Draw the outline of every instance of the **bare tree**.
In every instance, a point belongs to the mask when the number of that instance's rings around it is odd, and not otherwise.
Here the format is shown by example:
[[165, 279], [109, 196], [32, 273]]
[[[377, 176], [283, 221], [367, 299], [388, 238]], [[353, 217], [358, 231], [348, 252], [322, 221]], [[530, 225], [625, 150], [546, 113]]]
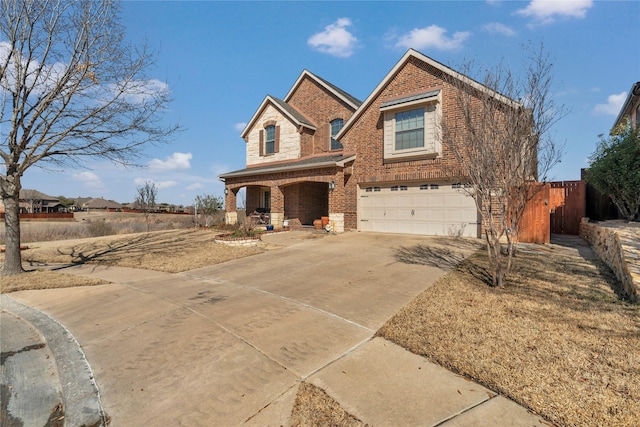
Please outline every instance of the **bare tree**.
[[203, 214], [205, 218], [205, 226], [208, 227], [211, 225], [211, 221], [216, 213], [221, 210], [223, 206], [223, 202], [222, 197], [205, 194], [196, 196], [194, 203], [195, 208], [196, 212], [196, 221], [198, 221], [197, 216], [199, 212]]
[[163, 141], [177, 130], [177, 126], [162, 126], [159, 119], [169, 101], [169, 90], [164, 83], [147, 77], [146, 72], [155, 60], [145, 46], [130, 46], [124, 39], [124, 31], [119, 22], [119, 5], [110, 0], [2, 0], [0, 4], [0, 125], [2, 141], [0, 149], [3, 165], [0, 181], [0, 193], [6, 209], [5, 221], [7, 233], [6, 253], [3, 275], [22, 273], [20, 249], [19, 194], [22, 176], [31, 166], [46, 167], [76, 166], [88, 158], [105, 158], [123, 165], [133, 165], [146, 144]]
[[22, 199], [27, 205], [27, 213], [36, 213], [36, 209], [41, 208], [41, 202], [38, 196], [38, 193], [34, 190], [23, 190], [20, 194]]
[[[481, 85], [467, 77], [471, 74], [473, 66], [469, 63], [462, 67], [462, 75], [447, 79], [453, 89], [452, 103], [458, 114], [455, 119], [443, 123], [443, 143], [455, 157], [460, 168], [450, 170], [451, 176], [464, 181], [463, 189], [475, 199], [477, 208], [481, 216], [488, 254], [493, 270], [493, 286], [502, 287], [510, 270], [514, 252], [518, 242], [520, 223], [527, 204], [541, 187], [535, 182], [545, 181], [551, 168], [561, 160], [560, 146], [551, 138], [550, 129], [565, 114], [563, 107], [556, 106], [551, 96], [552, 82], [552, 64], [542, 47], [527, 59], [524, 78], [519, 78], [503, 63], [486, 71]], [[501, 246], [506, 240], [506, 254]]]
[[157, 188], [154, 182], [147, 181], [144, 185], [137, 187], [137, 194], [135, 198], [135, 203], [138, 209], [140, 209], [144, 215], [145, 219], [147, 232], [149, 232], [149, 219], [150, 213], [155, 210], [157, 192]]

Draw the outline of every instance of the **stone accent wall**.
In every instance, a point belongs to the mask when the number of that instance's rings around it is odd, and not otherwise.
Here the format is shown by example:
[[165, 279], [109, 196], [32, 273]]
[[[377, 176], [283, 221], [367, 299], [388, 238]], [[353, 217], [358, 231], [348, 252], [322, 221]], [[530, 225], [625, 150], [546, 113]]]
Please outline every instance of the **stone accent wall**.
[[237, 213], [237, 211], [227, 211], [225, 214], [225, 223], [228, 224], [237, 224], [238, 220]]
[[339, 233], [343, 233], [345, 231], [344, 222], [344, 214], [342, 213], [329, 213], [329, 224], [331, 228], [331, 232]]
[[630, 228], [620, 227], [618, 222], [590, 223], [586, 218], [581, 222], [579, 230], [580, 236], [590, 244], [601, 259], [612, 269], [616, 276], [622, 283], [631, 300], [638, 302], [640, 295], [640, 228]]
[[[300, 157], [300, 135], [296, 127], [281, 112], [271, 105], [268, 105], [247, 136], [246, 151], [246, 162], [247, 166], [251, 165], [262, 164], [277, 161], [296, 159]], [[279, 151], [273, 154], [260, 156], [259, 137], [259, 132], [264, 129], [264, 124], [268, 122], [275, 122], [280, 128]]]

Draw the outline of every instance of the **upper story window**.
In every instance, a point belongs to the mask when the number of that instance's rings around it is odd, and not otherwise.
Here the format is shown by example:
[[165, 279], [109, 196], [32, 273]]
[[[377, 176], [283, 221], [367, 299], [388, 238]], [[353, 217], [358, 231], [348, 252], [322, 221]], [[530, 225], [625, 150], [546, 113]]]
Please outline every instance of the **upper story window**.
[[401, 150], [424, 147], [424, 108], [419, 108], [401, 112], [395, 114], [395, 150]]
[[273, 124], [265, 128], [265, 138], [264, 145], [265, 143], [264, 154], [271, 154], [275, 153], [276, 130], [276, 128]]
[[339, 118], [334, 120], [330, 122], [331, 128], [331, 143], [330, 150], [337, 150], [344, 149], [342, 145], [339, 141], [334, 138], [342, 128], [344, 124], [343, 119]]
[[382, 102], [380, 109], [384, 118], [384, 162], [405, 161], [434, 158], [442, 155], [442, 148], [440, 132], [442, 109], [442, 92], [439, 88], [430, 91]]

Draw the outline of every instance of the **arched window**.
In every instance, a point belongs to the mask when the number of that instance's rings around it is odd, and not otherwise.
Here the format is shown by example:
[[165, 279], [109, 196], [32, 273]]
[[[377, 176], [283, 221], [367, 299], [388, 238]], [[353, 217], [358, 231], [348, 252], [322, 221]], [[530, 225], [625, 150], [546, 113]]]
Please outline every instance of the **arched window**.
[[334, 120], [330, 122], [331, 128], [331, 145], [330, 150], [337, 150], [344, 149], [342, 145], [339, 141], [334, 138], [342, 128], [344, 123], [343, 119], [339, 118]]
[[265, 154], [271, 154], [275, 153], [276, 130], [276, 128], [273, 124], [265, 128]]

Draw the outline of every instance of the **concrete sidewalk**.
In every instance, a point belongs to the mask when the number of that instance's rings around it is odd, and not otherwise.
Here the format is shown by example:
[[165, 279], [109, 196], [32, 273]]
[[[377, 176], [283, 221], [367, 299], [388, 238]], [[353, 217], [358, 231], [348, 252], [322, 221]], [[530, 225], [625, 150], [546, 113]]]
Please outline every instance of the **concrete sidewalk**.
[[[114, 426], [155, 425], [237, 425], [272, 426], [287, 425], [300, 381], [307, 381], [322, 388], [349, 412], [371, 426], [407, 426], [548, 425], [522, 407], [381, 338], [373, 338], [376, 330], [390, 317], [446, 272], [433, 267], [400, 263], [395, 256], [398, 248], [419, 244], [447, 245], [446, 241], [421, 237], [353, 233], [312, 239], [280, 232], [270, 237], [270, 244], [283, 247], [262, 254], [179, 274], [86, 265], [68, 268], [64, 272], [103, 278], [115, 283], [92, 287], [57, 289], [13, 293], [12, 297], [47, 314], [66, 326], [80, 343], [94, 371], [104, 406]], [[451, 243], [447, 247], [468, 254], [471, 249]]]

